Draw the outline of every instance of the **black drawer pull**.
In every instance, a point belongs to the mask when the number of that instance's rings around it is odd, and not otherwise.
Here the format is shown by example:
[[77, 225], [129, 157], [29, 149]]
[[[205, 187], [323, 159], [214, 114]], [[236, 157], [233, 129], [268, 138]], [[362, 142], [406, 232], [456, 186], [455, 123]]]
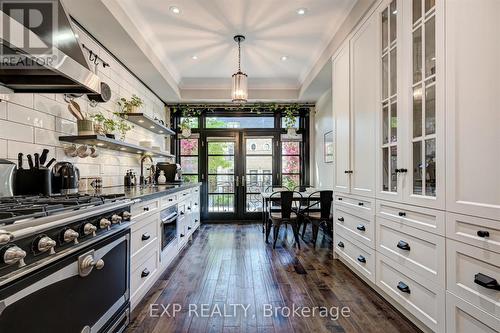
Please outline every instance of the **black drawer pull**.
[[144, 278], [150, 275], [150, 271], [148, 269], [144, 269], [141, 273], [141, 278]]
[[198, 203], [193, 204], [196, 206], [198, 206]]
[[172, 202], [173, 200], [173, 198], [169, 198], [169, 200], [167, 201]]
[[402, 282], [399, 282], [397, 286], [398, 289], [403, 292], [406, 293], [410, 294], [411, 292], [409, 286]]
[[146, 241], [150, 239], [151, 237], [148, 233], [144, 233], [146, 234], [143, 234], [141, 239], [143, 240], [141, 241]]
[[186, 214], [182, 211], [181, 210], [180, 215], [184, 215]]
[[185, 193], [182, 195], [185, 196], [189, 194]]
[[186, 208], [189, 210], [191, 210], [191, 207]]
[[357, 260], [362, 263], [366, 263], [366, 260], [364, 256], [360, 255], [361, 256], [358, 256]]
[[339, 217], [338, 220], [338, 221], [343, 222], [345, 221], [343, 217]]
[[406, 251], [410, 251], [410, 247], [408, 243], [402, 240], [400, 240], [397, 245], [397, 247], [401, 249]]
[[358, 225], [357, 228], [357, 230], [362, 231], [366, 231], [366, 229], [364, 225]]
[[498, 290], [500, 290], [500, 286], [497, 281], [497, 280], [481, 273], [479, 273], [475, 275], [475, 277], [474, 282], [479, 285], [487, 289]]
[[400, 212], [397, 214], [401, 217], [405, 217], [406, 215], [406, 213], [404, 212]]
[[150, 210], [149, 207], [144, 207], [143, 210], [145, 211], [149, 211]]
[[338, 201], [342, 201], [344, 199], [342, 198], [338, 198]]
[[345, 247], [343, 242], [340, 241], [338, 244], [338, 247], [343, 248]]
[[195, 219], [195, 223], [199, 222], [198, 219]]
[[190, 227], [188, 227], [188, 230], [192, 230], [192, 228]]
[[364, 206], [364, 203], [360, 202], [359, 201], [358, 206]]
[[186, 236], [184, 234], [180, 234], [181, 239], [182, 238]]
[[489, 237], [490, 235], [488, 231], [484, 231], [481, 230], [477, 231], [477, 235], [480, 237], [485, 238], [485, 237]]

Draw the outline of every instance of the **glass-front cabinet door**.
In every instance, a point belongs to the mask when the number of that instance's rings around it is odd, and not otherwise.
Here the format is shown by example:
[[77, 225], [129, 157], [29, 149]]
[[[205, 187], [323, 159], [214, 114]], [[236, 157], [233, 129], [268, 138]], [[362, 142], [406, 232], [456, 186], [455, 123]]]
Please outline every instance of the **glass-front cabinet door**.
[[408, 79], [409, 83], [410, 96], [408, 142], [408, 181], [405, 200], [410, 203], [421, 204], [440, 209], [444, 203], [441, 193], [444, 189], [440, 185], [444, 169], [444, 148], [441, 143], [444, 133], [444, 110], [442, 106], [444, 96], [441, 91], [441, 70], [442, 48], [439, 42], [443, 37], [441, 32], [442, 14], [441, 8], [443, 0], [412, 0], [409, 10], [408, 26], [411, 30], [411, 37], [407, 39], [413, 42], [410, 48], [411, 60], [411, 74]]

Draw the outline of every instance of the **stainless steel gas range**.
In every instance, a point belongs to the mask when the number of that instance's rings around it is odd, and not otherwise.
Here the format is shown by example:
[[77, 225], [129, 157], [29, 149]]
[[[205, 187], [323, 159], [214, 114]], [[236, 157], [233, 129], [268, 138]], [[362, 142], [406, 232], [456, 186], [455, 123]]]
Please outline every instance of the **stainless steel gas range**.
[[131, 201], [115, 196], [77, 196], [45, 197], [0, 198], [0, 332], [21, 333], [39, 332], [61, 333], [122, 332], [129, 323], [129, 273], [130, 231], [129, 226]]

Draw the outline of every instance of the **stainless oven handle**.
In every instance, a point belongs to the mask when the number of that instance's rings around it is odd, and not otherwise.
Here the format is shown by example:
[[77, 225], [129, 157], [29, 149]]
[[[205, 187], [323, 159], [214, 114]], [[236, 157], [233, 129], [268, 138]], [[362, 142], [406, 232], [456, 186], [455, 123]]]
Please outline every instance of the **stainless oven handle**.
[[166, 217], [167, 218], [162, 219], [162, 224], [164, 224], [172, 222], [178, 217], [178, 213], [176, 212], [177, 213], [173, 213]]

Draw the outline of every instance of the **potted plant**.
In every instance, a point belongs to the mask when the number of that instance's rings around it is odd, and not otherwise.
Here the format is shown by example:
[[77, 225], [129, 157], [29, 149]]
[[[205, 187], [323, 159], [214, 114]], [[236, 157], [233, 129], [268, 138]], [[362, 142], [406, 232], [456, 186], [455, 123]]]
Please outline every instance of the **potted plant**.
[[132, 129], [134, 127], [129, 124], [129, 123], [122, 119], [121, 119], [116, 123], [118, 132], [119, 130], [120, 136], [120, 140], [123, 141], [125, 140], [126, 133]]
[[96, 133], [100, 135], [104, 135], [109, 138], [115, 139], [115, 137], [114, 133], [117, 129], [117, 122], [110, 118], [106, 118], [102, 113], [98, 113], [91, 116], [95, 123], [95, 129]]
[[179, 125], [180, 130], [181, 128], [181, 133], [182, 137], [187, 138], [191, 136], [192, 132], [193, 123], [194, 123], [192, 118], [199, 116], [201, 113], [201, 111], [185, 106], [180, 106], [177, 108], [172, 109], [173, 113], [179, 113], [182, 115], [182, 119]]
[[127, 99], [122, 97], [117, 103], [121, 109], [120, 113], [124, 114], [133, 113], [137, 113], [144, 103], [143, 100], [134, 94], [129, 101]]
[[192, 133], [191, 128], [191, 122], [189, 118], [183, 118], [180, 124], [181, 133], [184, 138], [186, 138], [190, 137]]
[[285, 125], [287, 130], [287, 134], [290, 136], [296, 136], [297, 134], [297, 128], [295, 127], [297, 118], [295, 115], [295, 108], [291, 106], [289, 106], [285, 109], [284, 113], [285, 121]]

